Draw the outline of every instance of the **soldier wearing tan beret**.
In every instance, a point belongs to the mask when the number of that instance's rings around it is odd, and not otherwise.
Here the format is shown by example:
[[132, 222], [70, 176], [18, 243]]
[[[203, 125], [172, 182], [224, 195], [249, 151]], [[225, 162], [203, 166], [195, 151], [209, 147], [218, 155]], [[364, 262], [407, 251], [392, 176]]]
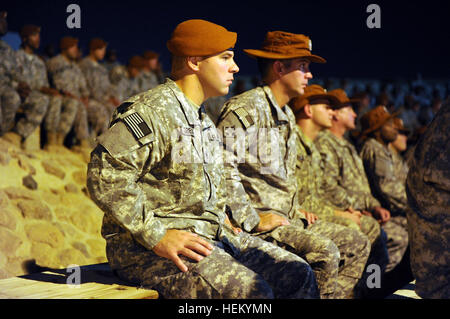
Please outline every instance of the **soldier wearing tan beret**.
[[[166, 298], [317, 298], [318, 293], [314, 275], [309, 265], [300, 257], [232, 227], [226, 213], [233, 199], [227, 196], [223, 164], [221, 138], [214, 124], [200, 105], [208, 98], [227, 94], [235, 74], [239, 69], [234, 61], [233, 50], [238, 35], [216, 24], [203, 20], [189, 20], [177, 25], [167, 45], [172, 55], [172, 75], [164, 84], [130, 98], [117, 108], [108, 131], [98, 138], [99, 144], [93, 152], [88, 168], [88, 188], [93, 199], [105, 213], [102, 232], [107, 244], [107, 257], [111, 266], [122, 279], [156, 290]], [[241, 209], [252, 209], [249, 203], [241, 202]], [[248, 227], [253, 227], [260, 219], [249, 221]]]

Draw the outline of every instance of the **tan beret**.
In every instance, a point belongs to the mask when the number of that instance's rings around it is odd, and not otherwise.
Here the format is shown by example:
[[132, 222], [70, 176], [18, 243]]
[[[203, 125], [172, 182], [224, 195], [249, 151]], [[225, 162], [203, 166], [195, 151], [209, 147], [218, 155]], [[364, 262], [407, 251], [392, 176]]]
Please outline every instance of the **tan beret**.
[[175, 56], [206, 56], [219, 53], [231, 48], [234, 48], [237, 38], [237, 33], [228, 31], [228, 30], [221, 26], [201, 19], [195, 19], [182, 22], [174, 30], [170, 39], [167, 43], [168, 50]]
[[40, 27], [35, 25], [27, 24], [22, 27], [20, 31], [20, 36], [22, 39], [27, 38], [27, 37], [36, 33], [39, 33], [41, 29]]
[[90, 40], [89, 44], [89, 48], [90, 50], [94, 50], [106, 47], [107, 46], [107, 42], [100, 38], [94, 38]]
[[78, 39], [73, 37], [67, 36], [65, 37], [63, 37], [60, 41], [60, 49], [63, 50], [67, 49], [73, 46], [78, 44]]
[[148, 50], [144, 52], [142, 56], [146, 59], [149, 60], [157, 58], [159, 58], [159, 54], [153, 51], [149, 50]]
[[129, 67], [134, 67], [138, 69], [140, 69], [144, 67], [145, 65], [145, 59], [140, 56], [136, 55], [136, 56], [131, 57], [128, 64]]

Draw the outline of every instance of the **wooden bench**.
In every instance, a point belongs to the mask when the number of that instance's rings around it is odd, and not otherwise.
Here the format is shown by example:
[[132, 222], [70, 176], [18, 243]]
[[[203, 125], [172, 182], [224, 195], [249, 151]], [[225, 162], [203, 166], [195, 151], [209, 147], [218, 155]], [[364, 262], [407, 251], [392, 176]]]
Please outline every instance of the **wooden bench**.
[[385, 298], [388, 299], [423, 299], [415, 293], [415, 281], [412, 281], [400, 289], [396, 291], [391, 295]]
[[114, 275], [108, 263], [85, 266], [80, 266], [80, 277], [79, 285], [73, 285], [74, 281], [69, 277], [76, 272], [72, 270], [68, 269], [48, 269], [42, 272], [0, 280], [0, 299], [157, 299], [159, 294], [155, 291], [134, 286], [122, 281]]

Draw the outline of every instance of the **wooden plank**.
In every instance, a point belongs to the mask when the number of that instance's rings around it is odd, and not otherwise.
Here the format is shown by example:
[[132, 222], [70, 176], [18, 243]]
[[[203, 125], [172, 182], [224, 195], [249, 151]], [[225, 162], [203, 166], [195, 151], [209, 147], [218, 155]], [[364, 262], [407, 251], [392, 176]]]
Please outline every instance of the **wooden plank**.
[[65, 274], [64, 269], [60, 269], [27, 275], [22, 277], [16, 277], [0, 280], [0, 299], [51, 299], [55, 298], [60, 299], [124, 299], [128, 298], [141, 299], [158, 299], [158, 294], [156, 291], [127, 285], [128, 284], [115, 277], [107, 264], [98, 264], [85, 267], [81, 267], [81, 279], [86, 281], [77, 288], [75, 287], [71, 288], [66, 283], [66, 279], [69, 274]]

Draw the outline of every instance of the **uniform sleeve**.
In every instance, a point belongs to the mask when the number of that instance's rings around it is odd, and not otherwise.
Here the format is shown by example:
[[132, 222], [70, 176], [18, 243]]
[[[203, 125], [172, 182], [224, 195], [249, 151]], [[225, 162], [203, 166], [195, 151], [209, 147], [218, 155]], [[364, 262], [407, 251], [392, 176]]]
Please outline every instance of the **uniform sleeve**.
[[405, 212], [407, 208], [407, 200], [405, 186], [395, 175], [393, 163], [391, 159], [387, 155], [382, 152], [367, 148], [363, 148], [361, 152], [361, 157], [363, 160], [364, 166], [371, 185], [374, 189], [375, 193], [379, 195], [388, 205], [390, 211], [401, 211]]
[[241, 124], [231, 111], [220, 119], [217, 126], [219, 131], [223, 132], [224, 159], [224, 163], [226, 178], [226, 183], [227, 193], [229, 201], [227, 203], [232, 212], [232, 219], [246, 231], [250, 232], [259, 224], [260, 219], [258, 214], [251, 204], [251, 201], [246, 192], [241, 180], [238, 168], [238, 162], [246, 160], [237, 156], [242, 154], [243, 152], [248, 153], [246, 149], [239, 149], [243, 145], [245, 148], [246, 143], [244, 130]]
[[148, 170], [156, 164], [150, 158], [155, 158], [152, 153], [160, 151], [162, 144], [150, 135], [147, 140], [152, 141], [144, 145], [140, 145], [126, 127], [124, 123], [120, 121], [115, 124], [103, 135], [99, 139], [99, 144], [91, 154], [91, 161], [88, 166], [88, 177], [87, 184], [91, 197], [104, 212], [110, 216], [123, 228], [130, 232], [139, 243], [150, 250], [160, 241], [165, 234], [166, 230], [164, 226], [160, 221], [146, 205], [146, 195], [137, 182], [144, 169]]
[[89, 89], [88, 88], [88, 84], [85, 76], [81, 70], [79, 68], [79, 74], [78, 78], [81, 97], [89, 97], [90, 95]]
[[322, 168], [323, 182], [321, 186], [322, 190], [322, 194], [329, 200], [331, 204], [342, 210], [346, 210], [354, 204], [354, 201], [348, 195], [347, 191], [339, 185], [340, 172], [339, 163], [339, 158], [335, 152], [335, 150], [329, 146], [326, 142], [324, 142], [317, 146], [321, 155], [322, 165], [321, 163]]

